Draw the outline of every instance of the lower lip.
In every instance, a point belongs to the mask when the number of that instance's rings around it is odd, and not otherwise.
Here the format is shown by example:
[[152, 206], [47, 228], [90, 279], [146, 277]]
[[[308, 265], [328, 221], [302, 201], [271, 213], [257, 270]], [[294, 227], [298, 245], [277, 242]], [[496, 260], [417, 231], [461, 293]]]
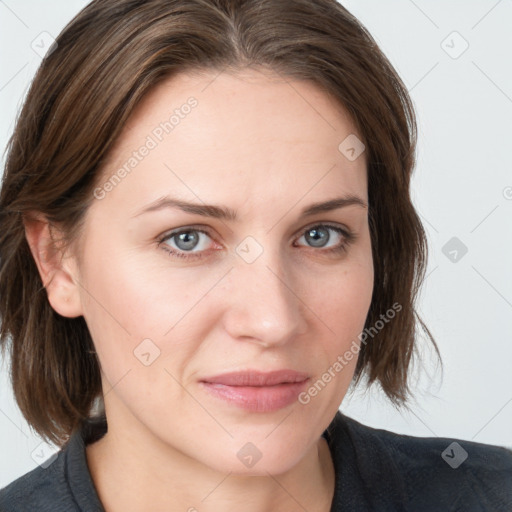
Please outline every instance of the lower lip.
[[206, 390], [213, 395], [243, 409], [253, 412], [269, 412], [276, 411], [288, 406], [297, 401], [298, 396], [307, 384], [307, 380], [296, 383], [285, 383], [273, 386], [232, 386], [214, 383], [200, 382]]

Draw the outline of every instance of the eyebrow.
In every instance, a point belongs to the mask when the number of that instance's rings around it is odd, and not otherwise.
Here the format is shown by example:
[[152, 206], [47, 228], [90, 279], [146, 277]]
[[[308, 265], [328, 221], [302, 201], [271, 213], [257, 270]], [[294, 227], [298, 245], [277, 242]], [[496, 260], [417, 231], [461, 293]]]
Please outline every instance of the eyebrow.
[[[181, 200], [167, 196], [164, 196], [154, 201], [135, 214], [133, 217], [137, 217], [143, 214], [170, 208], [179, 209], [187, 213], [200, 215], [217, 219], [231, 221], [235, 221], [239, 220], [236, 211], [228, 207], [223, 206], [194, 203]], [[369, 205], [361, 198], [354, 195], [346, 195], [346, 196], [334, 198], [327, 201], [314, 203], [305, 208], [301, 212], [301, 216], [309, 216], [342, 208], [354, 205], [367, 209]]]

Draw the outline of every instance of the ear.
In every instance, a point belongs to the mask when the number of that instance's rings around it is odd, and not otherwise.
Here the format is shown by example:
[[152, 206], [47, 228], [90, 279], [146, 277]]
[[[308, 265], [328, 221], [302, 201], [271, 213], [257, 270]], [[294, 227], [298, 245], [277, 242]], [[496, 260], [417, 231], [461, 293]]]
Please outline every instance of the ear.
[[55, 226], [50, 224], [42, 214], [30, 214], [24, 217], [25, 235], [46, 291], [51, 306], [56, 312], [65, 317], [77, 317], [83, 314], [78, 282], [74, 279], [77, 272], [77, 266], [74, 257], [63, 254], [58, 241], [59, 231]]

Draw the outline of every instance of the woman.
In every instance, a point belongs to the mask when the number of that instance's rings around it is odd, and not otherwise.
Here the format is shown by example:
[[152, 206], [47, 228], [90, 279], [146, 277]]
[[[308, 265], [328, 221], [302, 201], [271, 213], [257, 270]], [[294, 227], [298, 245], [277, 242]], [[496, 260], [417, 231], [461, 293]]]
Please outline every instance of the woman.
[[426, 267], [425, 234], [408, 194], [416, 137], [414, 111], [404, 85], [366, 30], [336, 1], [100, 0], [90, 3], [61, 33], [34, 80], [11, 140], [0, 198], [0, 308], [3, 349], [9, 347], [14, 393], [25, 418], [43, 438], [63, 446], [59, 456], [0, 490], [0, 510], [212, 511], [447, 510], [509, 510], [512, 505], [512, 453], [502, 448], [450, 439], [423, 439], [370, 428], [337, 411], [348, 389], [363, 377], [380, 385], [395, 406], [405, 406], [410, 392], [407, 379], [417, 329], [414, 302]]

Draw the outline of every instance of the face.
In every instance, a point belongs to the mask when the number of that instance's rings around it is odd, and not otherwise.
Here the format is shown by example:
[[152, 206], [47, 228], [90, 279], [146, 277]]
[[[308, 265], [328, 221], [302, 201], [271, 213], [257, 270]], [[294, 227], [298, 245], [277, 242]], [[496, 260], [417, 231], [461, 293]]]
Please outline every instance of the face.
[[[357, 158], [338, 147], [348, 136], [352, 142], [357, 133], [347, 112], [313, 84], [306, 81], [287, 82], [274, 75], [253, 70], [237, 74], [180, 74], [164, 81], [148, 95], [132, 115], [105, 164], [86, 220], [76, 272], [81, 311], [91, 332], [101, 366], [109, 430], [122, 432], [174, 453], [185, 455], [220, 471], [250, 474], [280, 473], [294, 466], [316, 442], [335, 414], [353, 377], [357, 356], [349, 360], [343, 354], [355, 346], [370, 307], [373, 283], [373, 266], [368, 222], [366, 161], [364, 152]], [[353, 199], [333, 205], [308, 212], [313, 205], [348, 197]], [[261, 457], [252, 467], [248, 457]]]

